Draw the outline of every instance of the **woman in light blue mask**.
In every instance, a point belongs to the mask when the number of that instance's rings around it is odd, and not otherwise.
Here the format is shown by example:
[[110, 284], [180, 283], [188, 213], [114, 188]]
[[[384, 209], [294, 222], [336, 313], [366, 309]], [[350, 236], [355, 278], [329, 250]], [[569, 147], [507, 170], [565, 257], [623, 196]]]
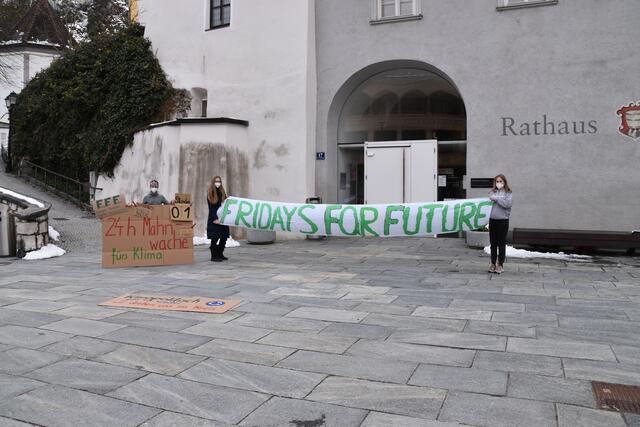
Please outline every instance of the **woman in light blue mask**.
[[506, 239], [509, 226], [509, 220], [512, 204], [512, 191], [508, 184], [506, 177], [501, 174], [494, 177], [494, 185], [489, 197], [493, 204], [490, 216], [489, 229], [491, 253], [491, 262], [488, 272], [500, 274], [504, 271], [503, 267], [506, 255]]

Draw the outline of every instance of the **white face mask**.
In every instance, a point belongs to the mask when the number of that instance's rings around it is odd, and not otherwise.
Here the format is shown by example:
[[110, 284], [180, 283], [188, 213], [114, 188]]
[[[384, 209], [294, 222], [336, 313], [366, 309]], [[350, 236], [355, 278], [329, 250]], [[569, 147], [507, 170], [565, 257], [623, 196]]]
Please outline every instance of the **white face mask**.
[[215, 182], [214, 184], [216, 188], [220, 188], [221, 186], [221, 182]]
[[152, 194], [156, 194], [158, 192], [158, 188], [154, 187], [152, 187], [151, 189], [150, 187], [150, 191]]
[[504, 183], [498, 182], [500, 183], [496, 183], [496, 188], [500, 190], [501, 189], [503, 189], [504, 185]]

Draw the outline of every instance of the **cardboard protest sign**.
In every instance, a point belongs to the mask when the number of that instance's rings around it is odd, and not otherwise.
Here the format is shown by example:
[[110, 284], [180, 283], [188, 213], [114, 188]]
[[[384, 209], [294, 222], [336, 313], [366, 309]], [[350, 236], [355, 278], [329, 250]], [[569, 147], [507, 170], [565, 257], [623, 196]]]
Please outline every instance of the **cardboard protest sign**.
[[177, 222], [171, 220], [170, 205], [127, 207], [125, 211], [118, 214], [102, 218], [102, 267], [113, 267], [150, 266], [182, 264], [193, 264], [193, 230], [191, 222]]
[[233, 300], [199, 297], [164, 296], [160, 295], [145, 295], [127, 294], [99, 304], [101, 306], [150, 309], [161, 310], [198, 312], [222, 314], [238, 305], [242, 300]]
[[469, 199], [426, 203], [363, 205], [296, 204], [264, 201], [230, 197], [223, 204], [218, 211], [220, 222], [225, 225], [263, 230], [295, 232], [310, 235], [355, 236], [424, 236], [480, 229], [488, 224], [492, 203], [488, 198]]
[[108, 216], [115, 215], [128, 211], [127, 210], [125, 195], [121, 194], [98, 200], [93, 200], [91, 203], [93, 209], [97, 217], [101, 219]]

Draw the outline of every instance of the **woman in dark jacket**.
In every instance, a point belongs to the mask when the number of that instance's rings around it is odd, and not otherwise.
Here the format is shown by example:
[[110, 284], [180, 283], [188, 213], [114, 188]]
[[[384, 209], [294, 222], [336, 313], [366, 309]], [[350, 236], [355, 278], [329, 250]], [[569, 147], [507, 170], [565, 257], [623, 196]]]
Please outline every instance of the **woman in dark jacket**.
[[222, 181], [220, 176], [215, 176], [208, 188], [207, 197], [209, 211], [207, 225], [207, 238], [211, 240], [211, 261], [220, 262], [229, 259], [223, 255], [226, 242], [230, 235], [228, 226], [220, 224], [218, 217], [217, 212], [221, 205], [227, 197], [226, 191], [222, 185]]

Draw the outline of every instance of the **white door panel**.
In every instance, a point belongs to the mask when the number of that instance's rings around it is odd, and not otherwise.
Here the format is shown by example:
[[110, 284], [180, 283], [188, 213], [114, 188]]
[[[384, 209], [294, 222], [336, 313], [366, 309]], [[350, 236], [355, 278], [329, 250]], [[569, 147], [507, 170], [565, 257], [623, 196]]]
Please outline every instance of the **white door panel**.
[[374, 148], [368, 147], [365, 150], [365, 203], [370, 204], [399, 203], [404, 202], [404, 147], [378, 147]]

